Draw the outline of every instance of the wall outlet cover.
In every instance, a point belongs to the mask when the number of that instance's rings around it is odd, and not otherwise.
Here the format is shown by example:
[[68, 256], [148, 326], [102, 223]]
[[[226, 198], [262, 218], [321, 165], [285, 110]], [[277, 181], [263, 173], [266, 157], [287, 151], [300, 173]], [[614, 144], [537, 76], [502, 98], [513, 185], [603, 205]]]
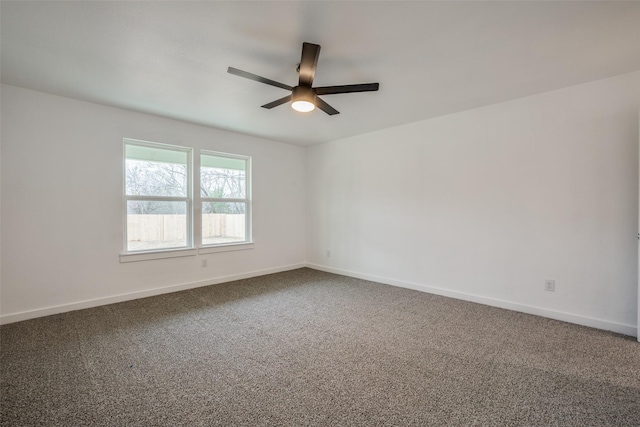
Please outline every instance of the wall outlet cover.
[[551, 280], [547, 279], [546, 281], [545, 279], [545, 291], [554, 292], [555, 290], [555, 280]]

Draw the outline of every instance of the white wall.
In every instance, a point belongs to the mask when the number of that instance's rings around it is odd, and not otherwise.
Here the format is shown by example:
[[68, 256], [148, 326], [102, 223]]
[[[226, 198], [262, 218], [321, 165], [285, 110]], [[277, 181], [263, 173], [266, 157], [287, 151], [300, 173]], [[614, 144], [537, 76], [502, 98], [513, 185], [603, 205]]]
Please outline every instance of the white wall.
[[[524, 311], [630, 334], [637, 332], [638, 111], [640, 107], [640, 76], [639, 72], [321, 145], [309, 149], [2, 85], [1, 174], [0, 321], [5, 322], [301, 266], [306, 260], [313, 267]], [[253, 156], [255, 250], [122, 264], [117, 259], [122, 247], [122, 137], [176, 144]], [[544, 292], [544, 279], [556, 279], [556, 293]], [[200, 267], [202, 257], [208, 258], [209, 268]]]
[[[311, 147], [307, 156], [307, 261], [317, 268], [486, 303], [635, 335], [637, 310], [638, 112], [640, 105], [640, 72], [626, 75]], [[544, 292], [544, 279], [556, 279], [556, 292]]]
[[[164, 290], [203, 285], [227, 279], [266, 273], [301, 266], [305, 260], [305, 149], [276, 142], [32, 91], [3, 84], [1, 96], [2, 120], [1, 211], [1, 319], [5, 322], [158, 293], [157, 288], [185, 285]], [[251, 250], [151, 261], [119, 263], [119, 255], [123, 247], [122, 200], [122, 137], [160, 142], [253, 156], [253, 229], [255, 248]], [[201, 259], [207, 257], [209, 267], [201, 268]]]

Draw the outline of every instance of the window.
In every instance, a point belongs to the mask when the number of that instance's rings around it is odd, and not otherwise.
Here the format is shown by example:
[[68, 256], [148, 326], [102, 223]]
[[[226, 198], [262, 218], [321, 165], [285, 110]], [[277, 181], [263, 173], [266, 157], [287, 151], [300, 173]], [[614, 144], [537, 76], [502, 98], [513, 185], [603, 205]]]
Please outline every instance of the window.
[[129, 140], [125, 140], [125, 206], [126, 224], [125, 228], [126, 242], [125, 252], [136, 252], [188, 248], [193, 246], [192, 227], [191, 150], [187, 148]]
[[206, 152], [200, 155], [200, 191], [202, 206], [202, 219], [201, 240], [203, 246], [250, 242], [251, 238], [250, 233], [250, 187], [250, 159], [246, 157], [220, 153]]
[[[125, 237], [124, 251], [120, 259], [124, 262], [234, 250], [251, 249], [251, 195], [250, 186], [251, 158], [244, 156], [214, 152], [203, 152], [194, 158], [190, 148], [126, 139], [124, 143], [124, 193]], [[194, 220], [194, 205], [200, 207], [201, 217]], [[199, 179], [192, 180], [193, 172], [197, 175], [199, 170]]]

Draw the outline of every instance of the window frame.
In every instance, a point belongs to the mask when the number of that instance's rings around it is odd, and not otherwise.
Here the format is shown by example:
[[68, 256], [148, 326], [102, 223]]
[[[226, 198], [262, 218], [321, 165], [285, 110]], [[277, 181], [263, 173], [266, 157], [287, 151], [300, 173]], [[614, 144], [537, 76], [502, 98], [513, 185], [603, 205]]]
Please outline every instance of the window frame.
[[[200, 149], [196, 158], [194, 147], [148, 141], [131, 138], [122, 138], [122, 200], [123, 206], [121, 211], [123, 215], [122, 231], [123, 235], [123, 250], [119, 256], [119, 261], [123, 263], [170, 258], [201, 255], [222, 252], [250, 250], [254, 248], [252, 224], [252, 156]], [[159, 196], [128, 196], [126, 185], [127, 161], [126, 149], [127, 145], [131, 145], [177, 151], [187, 153], [187, 197]], [[143, 200], [176, 201], [186, 202], [186, 247], [161, 248], [132, 251], [128, 250], [127, 204], [131, 200]], [[210, 155], [245, 161], [245, 199], [227, 198], [201, 198], [201, 169], [202, 155]], [[212, 201], [245, 203], [245, 240], [236, 242], [202, 245], [202, 201], [207, 202]]]
[[[193, 196], [194, 192], [193, 177], [193, 148], [175, 145], [127, 138], [123, 138], [123, 161], [122, 165], [123, 169], [123, 186], [122, 190], [123, 198], [123, 251], [121, 255], [121, 262], [123, 256], [129, 256], [130, 260], [134, 261], [142, 259], [152, 259], [164, 257], [162, 254], [176, 256], [185, 256], [184, 251], [195, 251], [194, 240], [194, 214], [193, 210], [194, 204]], [[127, 171], [127, 158], [126, 149], [128, 145], [136, 146], [181, 152], [186, 154], [187, 158], [186, 164], [187, 168], [186, 176], [187, 182], [186, 196], [133, 196], [127, 195], [126, 181]], [[130, 251], [128, 247], [128, 214], [127, 209], [129, 201], [167, 201], [186, 202], [186, 224], [185, 235], [186, 239], [185, 246]], [[145, 258], [145, 255], [153, 255], [150, 257]], [[155, 254], [161, 254], [158, 256], [152, 256]]]
[[[197, 235], [200, 253], [209, 253], [226, 250], [241, 250], [247, 248], [253, 244], [252, 233], [252, 199], [251, 195], [252, 185], [252, 172], [251, 168], [252, 164], [252, 158], [250, 156], [200, 149], [197, 168], [198, 174], [198, 185], [199, 223], [199, 229]], [[201, 188], [202, 170], [202, 156], [214, 156], [218, 157], [244, 161], [245, 165], [245, 191], [244, 198], [223, 198], [203, 197]], [[245, 203], [245, 240], [236, 242], [205, 244], [202, 243], [202, 232], [203, 204], [209, 202], [238, 203]]]

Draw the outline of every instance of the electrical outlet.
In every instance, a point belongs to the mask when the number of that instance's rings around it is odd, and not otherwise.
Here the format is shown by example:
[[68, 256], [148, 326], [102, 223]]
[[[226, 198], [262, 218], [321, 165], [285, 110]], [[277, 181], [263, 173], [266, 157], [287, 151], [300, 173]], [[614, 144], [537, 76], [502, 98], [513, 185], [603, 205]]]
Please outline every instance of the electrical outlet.
[[545, 291], [554, 292], [555, 290], [555, 280], [551, 280], [547, 279], [546, 281], [545, 279]]
[[203, 268], [208, 266], [208, 260], [206, 259], [202, 259], [201, 261], [201, 265]]

